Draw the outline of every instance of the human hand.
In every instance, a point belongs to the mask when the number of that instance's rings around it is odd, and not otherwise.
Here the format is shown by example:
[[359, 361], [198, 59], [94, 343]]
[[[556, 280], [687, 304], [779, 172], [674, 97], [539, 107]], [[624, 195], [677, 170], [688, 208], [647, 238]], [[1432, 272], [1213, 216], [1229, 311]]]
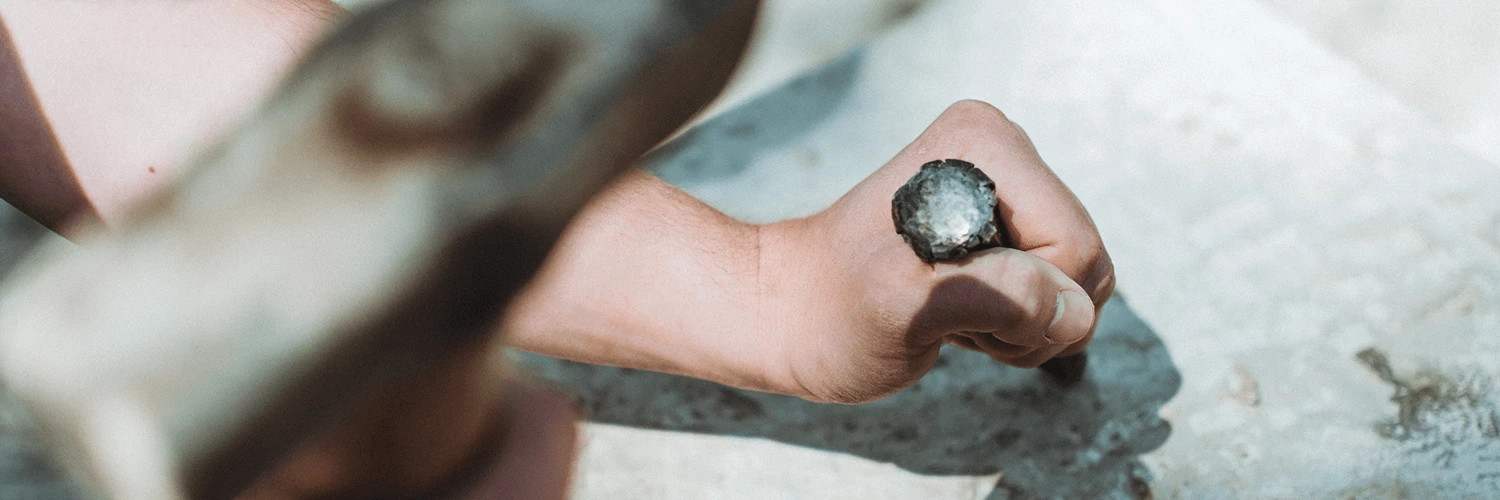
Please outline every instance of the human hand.
[[[911, 385], [931, 368], [944, 342], [978, 351], [1012, 366], [1035, 367], [1051, 358], [1079, 353], [1090, 341], [1099, 310], [1114, 291], [1113, 265], [1085, 208], [1040, 159], [1026, 134], [994, 107], [974, 100], [951, 105], [918, 139], [828, 209], [812, 217], [765, 226], [761, 229], [762, 331], [783, 349], [792, 392], [813, 400], [852, 403], [876, 400]], [[890, 213], [891, 195], [926, 161], [948, 158], [971, 161], [995, 181], [1000, 214], [1012, 247], [975, 252], [955, 262], [923, 263], [895, 232]]]

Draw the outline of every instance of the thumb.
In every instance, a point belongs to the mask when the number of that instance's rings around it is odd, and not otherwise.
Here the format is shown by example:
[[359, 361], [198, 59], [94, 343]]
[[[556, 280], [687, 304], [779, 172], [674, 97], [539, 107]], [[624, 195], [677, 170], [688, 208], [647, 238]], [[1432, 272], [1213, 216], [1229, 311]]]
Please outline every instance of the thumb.
[[1094, 320], [1094, 305], [1083, 289], [1056, 266], [1041, 258], [1019, 250], [1000, 248], [974, 253], [960, 261], [935, 264], [937, 282], [932, 291], [929, 302], [945, 334], [972, 333], [990, 333], [1003, 342], [1021, 346], [1044, 347], [1073, 344], [1086, 338]]

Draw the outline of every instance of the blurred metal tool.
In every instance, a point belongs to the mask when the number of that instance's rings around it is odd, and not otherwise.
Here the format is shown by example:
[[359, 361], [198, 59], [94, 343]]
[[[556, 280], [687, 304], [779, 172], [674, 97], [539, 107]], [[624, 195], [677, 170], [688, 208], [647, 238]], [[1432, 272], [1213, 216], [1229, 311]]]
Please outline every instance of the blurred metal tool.
[[493, 322], [513, 294], [529, 280], [572, 215], [611, 178], [694, 114], [721, 89], [746, 46], [759, 4], [753, 0], [431, 0], [400, 0], [362, 11], [320, 44], [270, 99], [235, 134], [200, 157], [187, 179], [115, 229], [80, 234], [81, 249], [62, 242], [40, 248], [14, 273], [0, 300], [0, 366], [8, 384], [26, 401], [69, 467], [104, 495], [121, 498], [227, 498], [235, 496], [297, 444], [380, 389], [430, 367], [446, 354], [492, 336]]

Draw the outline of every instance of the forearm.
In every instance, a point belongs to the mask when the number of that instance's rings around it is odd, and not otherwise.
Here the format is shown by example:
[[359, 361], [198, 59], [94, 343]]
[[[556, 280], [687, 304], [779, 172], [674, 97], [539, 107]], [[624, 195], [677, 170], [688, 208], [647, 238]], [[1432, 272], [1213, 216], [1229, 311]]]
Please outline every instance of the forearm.
[[751, 389], [789, 392], [779, 363], [781, 347], [763, 318], [762, 227], [736, 221], [648, 174], [631, 170], [590, 203], [569, 228], [531, 285], [512, 304], [502, 326], [511, 345], [526, 350], [580, 361], [681, 374]]

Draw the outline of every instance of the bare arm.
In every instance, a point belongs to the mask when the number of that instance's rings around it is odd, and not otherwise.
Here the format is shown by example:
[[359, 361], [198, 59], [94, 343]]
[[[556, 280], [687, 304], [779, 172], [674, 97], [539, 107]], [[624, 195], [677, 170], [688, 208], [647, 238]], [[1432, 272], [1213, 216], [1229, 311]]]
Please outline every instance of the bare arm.
[[[982, 351], [1005, 363], [1027, 367], [1082, 350], [1091, 335], [1097, 311], [1113, 291], [1113, 268], [1088, 214], [1037, 155], [1025, 133], [990, 105], [966, 100], [948, 109], [912, 144], [831, 207], [812, 217], [759, 226], [739, 223], [645, 173], [634, 172], [619, 180], [581, 212], [529, 288], [511, 306], [503, 326], [513, 346], [564, 358], [686, 375], [746, 388], [789, 394], [820, 401], [859, 402], [880, 398], [913, 383], [930, 368], [942, 343]], [[955, 263], [923, 264], [892, 230], [889, 196], [924, 162], [943, 157], [972, 160], [996, 180], [1015, 249], [986, 250]]]
[[763, 294], [758, 283], [761, 227], [735, 221], [647, 173], [632, 171], [621, 177], [589, 205], [571, 225], [538, 276], [511, 306], [503, 326], [510, 344], [523, 349], [569, 359], [689, 375], [758, 390], [784, 391], [773, 372], [757, 309]]

